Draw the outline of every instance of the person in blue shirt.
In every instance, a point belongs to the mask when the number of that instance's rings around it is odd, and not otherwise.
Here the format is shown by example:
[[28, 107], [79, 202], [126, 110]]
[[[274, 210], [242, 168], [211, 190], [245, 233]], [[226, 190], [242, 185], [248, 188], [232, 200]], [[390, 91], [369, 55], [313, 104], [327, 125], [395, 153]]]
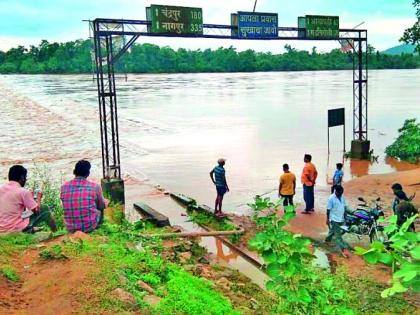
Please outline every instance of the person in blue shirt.
[[216, 187], [217, 195], [215, 203], [215, 215], [219, 216], [223, 216], [222, 208], [223, 198], [225, 193], [230, 191], [226, 180], [225, 170], [224, 167], [225, 163], [225, 159], [220, 158], [218, 161], [218, 166], [217, 166], [210, 172], [210, 176], [212, 181]]
[[336, 169], [333, 176], [333, 184], [331, 188], [331, 193], [334, 193], [335, 188], [338, 186], [342, 186], [343, 176], [344, 176], [344, 172], [342, 171], [343, 165], [342, 163], [337, 163], [336, 165]]
[[344, 225], [345, 220], [345, 212], [349, 210], [346, 200], [343, 195], [344, 191], [343, 186], [337, 186], [334, 193], [329, 197], [327, 205], [327, 219], [326, 223], [329, 227], [329, 231], [325, 241], [330, 242], [334, 239], [335, 242], [342, 255], [346, 258], [348, 258], [350, 254], [348, 250], [353, 248], [347, 243], [342, 239], [343, 231], [340, 226]]

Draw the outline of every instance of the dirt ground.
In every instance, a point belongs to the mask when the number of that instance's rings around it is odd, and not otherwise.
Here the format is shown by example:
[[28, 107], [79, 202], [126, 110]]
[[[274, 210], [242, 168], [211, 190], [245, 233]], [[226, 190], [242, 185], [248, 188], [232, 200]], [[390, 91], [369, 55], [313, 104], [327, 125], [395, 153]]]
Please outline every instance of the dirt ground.
[[83, 285], [95, 268], [93, 260], [88, 257], [76, 260], [48, 261], [42, 261], [39, 256], [39, 252], [44, 248], [62, 242], [62, 237], [46, 243], [38, 248], [29, 249], [20, 254], [12, 258], [14, 266], [18, 273], [20, 278], [19, 282], [15, 283], [8, 281], [5, 277], [0, 277], [0, 314], [72, 314], [77, 313], [81, 305], [82, 297], [87, 298], [90, 294], [90, 288]]
[[[87, 234], [76, 232], [75, 234], [62, 236], [52, 240], [41, 243], [12, 257], [11, 262], [20, 278], [19, 282], [11, 282], [4, 277], [0, 276], [0, 315], [19, 314], [31, 315], [46, 314], [85, 314], [86, 302], [99, 301], [97, 283], [91, 279], [98, 275], [98, 267], [94, 257], [84, 255], [61, 260], [51, 260], [43, 261], [39, 255], [42, 250], [64, 242], [91, 239]], [[163, 244], [164, 250], [161, 254], [166, 260], [177, 263], [193, 274], [214, 282], [214, 288], [229, 299], [236, 308], [240, 309], [245, 314], [253, 314], [256, 309], [267, 315], [269, 307], [276, 301], [273, 296], [259, 287], [244, 275], [219, 263], [216, 256], [208, 254], [204, 251], [196, 256], [191, 246], [192, 242], [186, 239], [165, 240]], [[98, 309], [98, 314], [109, 314], [103, 309]], [[141, 314], [141, 310], [134, 310], [130, 313]], [[195, 263], [190, 262], [190, 257], [194, 257]], [[200, 257], [205, 257], [204, 261]]]

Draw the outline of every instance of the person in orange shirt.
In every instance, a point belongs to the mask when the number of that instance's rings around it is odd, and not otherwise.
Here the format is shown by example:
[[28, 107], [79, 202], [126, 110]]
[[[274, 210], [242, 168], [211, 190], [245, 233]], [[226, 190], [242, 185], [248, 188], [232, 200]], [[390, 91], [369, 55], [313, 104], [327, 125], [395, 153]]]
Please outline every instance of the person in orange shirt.
[[280, 178], [279, 191], [279, 197], [280, 197], [284, 198], [283, 205], [284, 206], [293, 205], [293, 196], [295, 195], [296, 181], [296, 177], [293, 173], [289, 171], [289, 165], [284, 163], [283, 168], [284, 174], [282, 174]]
[[316, 180], [318, 174], [315, 165], [311, 162], [312, 156], [308, 154], [305, 154], [304, 159], [305, 165], [303, 169], [301, 177], [301, 181], [303, 185], [303, 195], [306, 206], [302, 213], [307, 214], [314, 211], [314, 188]]

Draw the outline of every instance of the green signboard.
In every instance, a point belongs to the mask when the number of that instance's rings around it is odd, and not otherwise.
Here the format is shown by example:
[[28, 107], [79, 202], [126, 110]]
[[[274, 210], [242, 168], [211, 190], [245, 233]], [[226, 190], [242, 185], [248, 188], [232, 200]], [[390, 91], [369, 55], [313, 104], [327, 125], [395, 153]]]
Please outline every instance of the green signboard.
[[147, 20], [151, 22], [151, 24], [148, 29], [149, 33], [170, 34], [192, 34], [190, 35], [199, 34], [203, 34], [203, 17], [201, 8], [200, 8], [160, 5], [152, 5], [146, 8], [146, 12]]
[[339, 38], [339, 16], [326, 16], [310, 15], [306, 15], [306, 19], [305, 23], [306, 29], [306, 38], [315, 39], [335, 39]]

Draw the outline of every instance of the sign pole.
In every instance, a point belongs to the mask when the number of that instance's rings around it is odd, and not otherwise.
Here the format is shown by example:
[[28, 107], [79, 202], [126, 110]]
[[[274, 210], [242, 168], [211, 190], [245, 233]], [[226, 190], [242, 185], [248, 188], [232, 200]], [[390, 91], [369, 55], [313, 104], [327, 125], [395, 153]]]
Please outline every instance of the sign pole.
[[328, 156], [330, 153], [330, 134], [329, 130], [330, 132], [330, 128], [328, 125], [327, 130], [328, 130], [327, 132], [328, 146]]
[[[343, 129], [343, 153], [347, 152], [346, 151], [346, 125], [345, 120], [344, 118]], [[344, 115], [345, 117], [345, 112]]]

